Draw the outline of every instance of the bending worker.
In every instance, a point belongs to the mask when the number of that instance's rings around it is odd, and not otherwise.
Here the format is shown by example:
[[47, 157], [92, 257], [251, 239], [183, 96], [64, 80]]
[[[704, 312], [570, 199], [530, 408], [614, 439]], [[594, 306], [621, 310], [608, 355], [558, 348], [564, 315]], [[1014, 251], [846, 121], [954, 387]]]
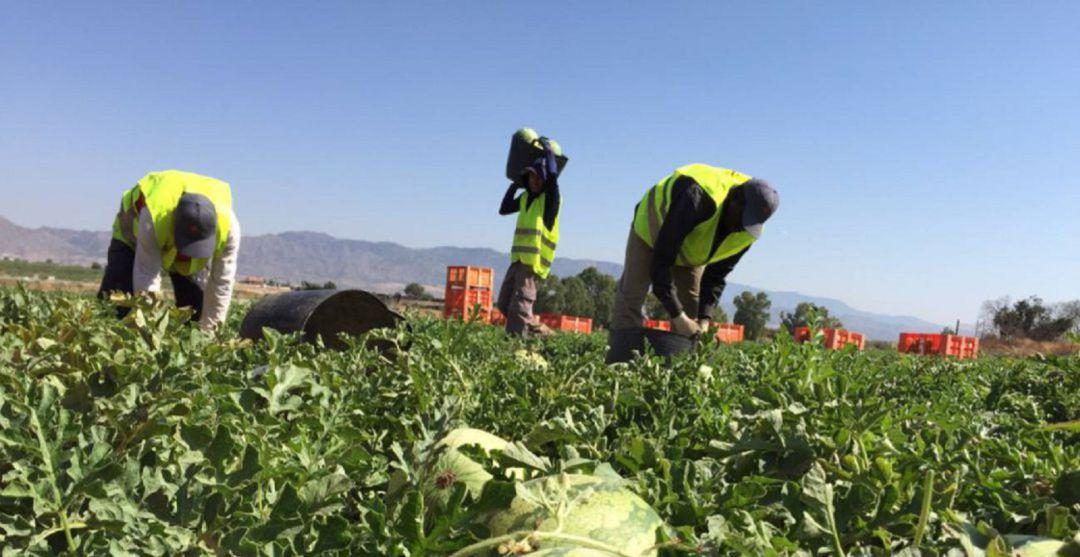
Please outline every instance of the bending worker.
[[[538, 328], [533, 316], [533, 305], [536, 301], [538, 281], [546, 278], [549, 274], [559, 237], [559, 215], [561, 202], [557, 178], [558, 172], [555, 149], [547, 139], [541, 139], [545, 153], [524, 170], [519, 177], [510, 184], [505, 194], [499, 212], [500, 216], [518, 213], [511, 253], [511, 264], [506, 273], [499, 292], [496, 306], [506, 317], [506, 331], [512, 334], [523, 335]], [[523, 188], [524, 192], [515, 197], [517, 190]]]
[[[231, 188], [227, 183], [197, 174], [169, 170], [149, 173], [123, 195], [120, 210], [115, 220], [99, 297], [105, 298], [110, 292], [135, 293], [155, 293], [161, 290], [161, 271], [169, 274], [178, 306], [194, 308], [194, 318], [204, 330], [212, 329], [226, 320], [235, 280], [241, 230], [232, 208]], [[118, 312], [122, 317], [128, 310], [121, 307]]]
[[608, 356], [609, 361], [622, 361], [629, 358], [629, 352], [615, 347], [626, 345], [626, 331], [642, 327], [644, 319], [643, 306], [650, 287], [671, 317], [672, 332], [686, 336], [695, 336], [708, 327], [711, 313], [724, 289], [726, 277], [762, 232], [764, 223], [776, 210], [779, 201], [777, 192], [765, 182], [736, 171], [702, 164], [692, 164], [680, 168], [650, 189], [636, 207], [634, 220], [627, 243], [623, 274], [619, 281], [612, 315], [611, 350]]

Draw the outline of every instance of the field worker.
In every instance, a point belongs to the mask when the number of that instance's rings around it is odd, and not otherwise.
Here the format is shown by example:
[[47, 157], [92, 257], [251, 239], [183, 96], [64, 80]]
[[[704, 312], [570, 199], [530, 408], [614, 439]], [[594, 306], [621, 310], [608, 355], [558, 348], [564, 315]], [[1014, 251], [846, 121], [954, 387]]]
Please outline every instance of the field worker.
[[[161, 271], [169, 274], [178, 307], [193, 307], [195, 319], [203, 330], [213, 329], [225, 320], [231, 300], [235, 280], [241, 233], [233, 208], [230, 185], [217, 179], [186, 172], [169, 170], [149, 173], [123, 195], [120, 210], [114, 222], [104, 275], [98, 296], [104, 298], [111, 292], [134, 293], [155, 293], [161, 290]], [[121, 307], [118, 312], [121, 317], [128, 311]]]
[[[511, 264], [506, 273], [499, 292], [496, 306], [506, 318], [506, 332], [521, 336], [541, 329], [533, 318], [533, 305], [536, 301], [538, 281], [546, 278], [549, 274], [559, 237], [559, 215], [561, 202], [558, 181], [558, 168], [555, 151], [550, 142], [542, 138], [543, 154], [524, 170], [518, 178], [511, 183], [505, 194], [499, 211], [500, 215], [518, 214], [511, 251]], [[515, 197], [516, 191], [521, 188], [526, 190]]]
[[779, 202], [777, 192], [766, 182], [736, 171], [702, 164], [691, 164], [680, 168], [650, 189], [635, 208], [635, 215], [627, 243], [623, 273], [619, 281], [612, 316], [612, 347], [621, 332], [642, 327], [644, 318], [643, 306], [650, 287], [671, 317], [672, 332], [692, 338], [708, 327], [711, 313], [724, 289], [726, 277], [762, 232], [764, 223], [776, 210]]

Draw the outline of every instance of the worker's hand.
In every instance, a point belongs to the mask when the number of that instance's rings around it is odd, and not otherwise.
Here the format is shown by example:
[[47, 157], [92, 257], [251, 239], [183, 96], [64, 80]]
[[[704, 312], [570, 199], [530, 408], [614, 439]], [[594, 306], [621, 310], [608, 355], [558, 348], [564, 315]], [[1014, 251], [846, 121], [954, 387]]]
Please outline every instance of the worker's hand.
[[556, 156], [554, 151], [548, 138], [541, 136], [540, 141], [544, 149], [545, 165], [549, 179], [553, 179], [558, 176], [559, 172]]
[[672, 331], [682, 336], [689, 337], [694, 337], [700, 334], [701, 330], [698, 323], [685, 314], [687, 313], [683, 312], [671, 320]]
[[707, 334], [712, 324], [710, 318], [706, 317], [699, 317], [697, 321], [702, 334]]

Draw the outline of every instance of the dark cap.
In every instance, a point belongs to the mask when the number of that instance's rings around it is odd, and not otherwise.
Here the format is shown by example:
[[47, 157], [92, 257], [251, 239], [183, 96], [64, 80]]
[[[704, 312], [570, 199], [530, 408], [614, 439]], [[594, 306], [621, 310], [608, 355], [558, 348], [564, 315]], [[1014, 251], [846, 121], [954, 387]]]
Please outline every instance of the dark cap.
[[217, 220], [216, 209], [208, 197], [198, 194], [188, 193], [182, 195], [174, 215], [174, 232], [176, 245], [180, 254], [192, 258], [208, 258], [214, 255], [216, 244]]
[[779, 198], [777, 193], [767, 182], [756, 179], [751, 179], [742, 186], [744, 190], [743, 229], [756, 238], [760, 237], [765, 221], [769, 219], [776, 210], [779, 204]]

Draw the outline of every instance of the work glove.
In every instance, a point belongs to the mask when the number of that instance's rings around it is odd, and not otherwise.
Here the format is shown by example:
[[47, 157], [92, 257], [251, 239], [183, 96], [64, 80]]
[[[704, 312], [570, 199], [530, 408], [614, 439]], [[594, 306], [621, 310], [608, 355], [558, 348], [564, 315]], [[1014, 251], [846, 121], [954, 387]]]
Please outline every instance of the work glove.
[[710, 318], [706, 317], [699, 317], [697, 321], [702, 334], [707, 334], [712, 324]]
[[698, 323], [694, 320], [687, 316], [685, 312], [682, 312], [672, 320], [671, 323], [673, 332], [682, 336], [693, 338], [701, 333], [701, 329]]

